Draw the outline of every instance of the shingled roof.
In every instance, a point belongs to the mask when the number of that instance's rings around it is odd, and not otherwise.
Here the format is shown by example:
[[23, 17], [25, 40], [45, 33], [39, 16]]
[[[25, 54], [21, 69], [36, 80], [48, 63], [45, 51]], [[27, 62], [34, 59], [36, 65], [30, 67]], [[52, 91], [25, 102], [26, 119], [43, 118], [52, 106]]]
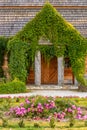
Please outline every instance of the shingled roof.
[[[0, 35], [11, 36], [17, 33], [25, 24], [26, 23], [31, 20], [31, 19], [35, 17], [36, 13], [40, 11], [42, 7], [42, 6], [45, 2], [45, 0], [0, 0]], [[87, 0], [49, 0], [50, 3], [55, 6], [58, 11], [60, 12], [63, 17], [77, 28], [81, 33], [84, 37], [87, 37]]]
[[[37, 5], [42, 6], [45, 2], [46, 0], [0, 0], [0, 6], [39, 6]], [[52, 5], [61, 6], [86, 6], [87, 4], [87, 0], [49, 0], [49, 1]]]

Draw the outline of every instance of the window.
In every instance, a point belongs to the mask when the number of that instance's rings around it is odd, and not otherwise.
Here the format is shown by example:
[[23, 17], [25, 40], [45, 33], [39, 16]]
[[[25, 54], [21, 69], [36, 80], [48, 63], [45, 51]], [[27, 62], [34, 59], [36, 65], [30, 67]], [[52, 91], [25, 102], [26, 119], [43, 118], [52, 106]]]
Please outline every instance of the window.
[[70, 68], [71, 66], [70, 59], [69, 58], [65, 58], [64, 61], [64, 67], [66, 68]]

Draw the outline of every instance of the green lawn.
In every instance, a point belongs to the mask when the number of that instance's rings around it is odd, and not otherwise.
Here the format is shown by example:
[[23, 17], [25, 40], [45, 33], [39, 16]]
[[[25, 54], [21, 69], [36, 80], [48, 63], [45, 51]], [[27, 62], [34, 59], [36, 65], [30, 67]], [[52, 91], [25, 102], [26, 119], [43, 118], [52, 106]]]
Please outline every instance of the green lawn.
[[81, 127], [79, 128], [0, 128], [0, 130], [87, 130], [87, 127], [83, 128], [85, 127]]
[[[69, 122], [56, 122], [56, 127], [54, 128], [50, 128], [49, 126], [49, 122], [43, 121], [27, 121], [25, 120], [26, 125], [25, 126], [24, 128], [19, 128], [17, 124], [17, 121], [15, 120], [14, 124], [13, 121], [12, 122], [10, 119], [9, 124], [7, 128], [4, 128], [0, 127], [0, 130], [87, 130], [87, 127], [85, 126], [84, 125], [84, 121], [76, 121], [75, 125], [74, 126], [70, 128], [69, 126]], [[40, 126], [40, 128], [34, 128], [34, 123], [36, 123], [37, 122]]]

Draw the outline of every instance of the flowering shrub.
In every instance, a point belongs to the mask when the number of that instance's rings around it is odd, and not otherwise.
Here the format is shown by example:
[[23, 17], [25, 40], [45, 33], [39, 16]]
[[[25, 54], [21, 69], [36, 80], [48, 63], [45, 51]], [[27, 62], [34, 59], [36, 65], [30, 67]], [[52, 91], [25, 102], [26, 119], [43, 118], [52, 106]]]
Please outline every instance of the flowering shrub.
[[83, 114], [80, 107], [77, 107], [74, 103], [67, 99], [62, 99], [61, 97], [61, 99], [57, 97], [48, 97], [36, 96], [34, 97], [26, 97], [25, 101], [19, 104], [21, 105], [14, 107], [10, 108], [10, 110], [9, 114], [14, 116], [15, 117], [19, 117], [21, 118], [26, 117], [38, 120], [41, 119], [43, 119], [50, 120], [52, 116], [53, 117], [58, 120], [63, 120], [68, 119], [72, 121], [74, 119], [78, 119], [83, 120], [87, 119], [87, 115]]

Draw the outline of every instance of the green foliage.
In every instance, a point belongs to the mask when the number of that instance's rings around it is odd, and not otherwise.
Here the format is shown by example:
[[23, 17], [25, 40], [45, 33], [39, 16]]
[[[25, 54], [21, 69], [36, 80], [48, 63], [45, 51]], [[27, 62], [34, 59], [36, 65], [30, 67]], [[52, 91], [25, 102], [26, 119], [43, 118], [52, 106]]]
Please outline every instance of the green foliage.
[[2, 127], [7, 127], [8, 126], [8, 122], [7, 119], [2, 118]]
[[[72, 105], [70, 104], [75, 104], [76, 106], [76, 103], [75, 102], [70, 100], [66, 98], [62, 99], [63, 98], [59, 99], [61, 98], [57, 98], [55, 101], [56, 106], [60, 109], [58, 111], [62, 110], [60, 111], [62, 111], [66, 108], [70, 107]], [[61, 107], [58, 107], [59, 106]]]
[[23, 121], [22, 117], [18, 123], [19, 127], [23, 128], [24, 126], [25, 128], [24, 119]]
[[6, 82], [6, 78], [4, 77], [3, 76], [0, 80], [0, 84], [5, 83]]
[[[69, 127], [73, 127], [74, 125], [74, 123], [72, 122], [70, 122]], [[72, 119], [72, 121], [73, 121], [73, 120]]]
[[37, 128], [41, 127], [40, 126], [39, 123], [34, 123], [34, 127]]
[[69, 117], [69, 127], [73, 127], [75, 124], [75, 120], [73, 115], [72, 115], [70, 116]]
[[85, 126], [87, 126], [87, 119], [84, 123]]
[[43, 96], [36, 96], [36, 99], [34, 103], [36, 103], [33, 105], [37, 106], [39, 102], [40, 103], [44, 105], [44, 101], [46, 104], [47, 99], [42, 97]]
[[16, 101], [17, 102], [21, 101], [20, 100], [17, 96]]
[[14, 44], [11, 44], [10, 49], [11, 49], [10, 54], [10, 60], [9, 58], [10, 62], [9, 66], [10, 70], [9, 69], [12, 80], [13, 79], [17, 77], [19, 79], [23, 81], [27, 80], [26, 79], [27, 73], [26, 67], [27, 69], [27, 63], [26, 65], [27, 57], [27, 53], [26, 55], [27, 49], [27, 44], [21, 41], [21, 42], [17, 39], [13, 40], [12, 38], [12, 43]]
[[[12, 78], [16, 77], [23, 81], [26, 79], [27, 73], [27, 68], [29, 64], [29, 68], [30, 67], [29, 63], [33, 64], [34, 62], [35, 55], [38, 50], [40, 50], [43, 55], [49, 60], [54, 56], [59, 57], [59, 56], [63, 56], [67, 46], [68, 54], [69, 59], [70, 57], [72, 69], [75, 76], [78, 81], [82, 84], [86, 86], [87, 86], [87, 82], [84, 78], [83, 76], [85, 71], [85, 57], [87, 53], [87, 40], [83, 37], [81, 35], [76, 29], [61, 16], [59, 12], [57, 12], [55, 8], [54, 8], [48, 3], [46, 3], [42, 9], [36, 16], [36, 17], [26, 24], [21, 31], [20, 31], [14, 36], [12, 40], [9, 41], [8, 49], [9, 49], [11, 55], [10, 56], [10, 63], [9, 68], [10, 66], [10, 71]], [[49, 48], [44, 46], [40, 47], [38, 44], [40, 39], [44, 38], [43, 37], [47, 40], [49, 40], [52, 44], [51, 48], [50, 46]], [[27, 48], [23, 46], [26, 44]]]
[[7, 49], [7, 46], [8, 38], [2, 37], [0, 37], [0, 77], [3, 77], [3, 72], [2, 67], [4, 59], [4, 55]]
[[53, 116], [50, 120], [50, 123], [49, 124], [51, 128], [55, 128], [55, 120]]
[[18, 93], [25, 92], [26, 91], [26, 87], [24, 83], [18, 80], [13, 80], [12, 82], [8, 82], [6, 83], [0, 84], [0, 93], [2, 94], [6, 93], [4, 94], [11, 93]]
[[2, 106], [4, 107], [2, 107], [3, 111], [6, 111], [10, 109], [11, 107], [11, 99], [9, 99], [11, 98], [7, 99], [4, 101]]

